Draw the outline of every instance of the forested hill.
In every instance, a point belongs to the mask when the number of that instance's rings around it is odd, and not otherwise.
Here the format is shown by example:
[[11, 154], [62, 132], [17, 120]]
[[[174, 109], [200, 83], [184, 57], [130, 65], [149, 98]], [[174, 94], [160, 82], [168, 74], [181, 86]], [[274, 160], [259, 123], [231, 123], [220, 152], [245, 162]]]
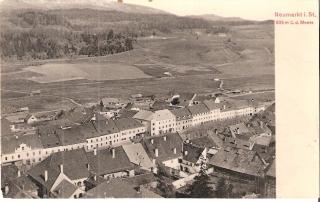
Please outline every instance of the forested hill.
[[134, 48], [134, 44], [138, 36], [147, 36], [152, 34], [169, 33], [177, 30], [201, 28], [212, 28], [210, 22], [202, 19], [195, 19], [167, 14], [154, 14], [134, 13], [88, 9], [66, 9], [48, 10], [20, 9], [6, 12], [1, 12], [1, 36], [0, 40], [1, 52], [1, 58], [7, 60], [25, 59], [25, 60], [58, 58], [65, 57], [69, 57], [73, 55], [83, 55], [94, 56], [112, 54], [130, 50]]

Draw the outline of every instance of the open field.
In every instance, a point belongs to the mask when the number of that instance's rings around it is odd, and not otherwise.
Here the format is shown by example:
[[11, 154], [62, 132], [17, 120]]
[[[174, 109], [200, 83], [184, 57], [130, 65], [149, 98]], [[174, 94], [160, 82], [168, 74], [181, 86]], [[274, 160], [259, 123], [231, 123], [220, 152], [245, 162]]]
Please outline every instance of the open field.
[[[207, 34], [203, 30], [197, 40], [193, 31], [172, 33], [165, 37], [157, 37], [139, 40], [134, 50], [117, 54], [98, 57], [80, 57], [73, 59], [64, 59], [34, 62], [22, 64], [5, 64], [1, 70], [2, 105], [20, 107], [32, 105], [35, 110], [46, 109], [62, 106], [70, 106], [74, 104], [64, 98], [71, 98], [78, 102], [83, 103], [104, 97], [121, 97], [126, 98], [133, 94], [138, 93], [160, 95], [166, 94], [170, 91], [204, 93], [219, 92], [219, 82], [213, 80], [217, 78], [224, 80], [224, 89], [259, 90], [274, 89], [274, 50], [273, 25], [253, 25], [249, 26], [238, 26], [232, 27], [231, 32], [223, 37]], [[9, 90], [29, 93], [33, 90], [41, 90], [42, 97], [31, 97], [26, 96], [21, 101], [17, 101], [17, 97], [22, 98], [24, 93], [9, 93]], [[163, 72], [170, 72], [174, 77], [166, 77]], [[255, 100], [260, 96], [266, 96], [258, 94]], [[42, 98], [46, 98], [43, 102]]]

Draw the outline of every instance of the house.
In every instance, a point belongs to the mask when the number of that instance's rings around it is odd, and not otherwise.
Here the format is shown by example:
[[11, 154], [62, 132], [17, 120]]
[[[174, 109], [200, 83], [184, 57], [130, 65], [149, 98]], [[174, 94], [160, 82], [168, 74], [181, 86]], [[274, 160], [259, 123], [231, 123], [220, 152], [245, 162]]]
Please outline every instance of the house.
[[28, 113], [23, 111], [24, 112], [17, 112], [9, 114], [6, 114], [3, 118], [7, 119], [10, 122], [14, 124], [20, 123], [24, 123], [26, 119], [29, 115]]
[[207, 155], [210, 157], [218, 152], [218, 151], [221, 147], [220, 142], [220, 140], [218, 140], [211, 135], [212, 136], [204, 136], [196, 138], [189, 140], [192, 145], [195, 145], [199, 147], [206, 148], [207, 148]]
[[25, 118], [25, 122], [28, 124], [32, 124], [40, 122], [49, 121], [54, 120], [56, 116], [56, 112], [39, 112], [37, 113], [30, 114]]
[[172, 114], [176, 117], [176, 130], [177, 132], [186, 130], [187, 129], [191, 126], [192, 126], [192, 115], [188, 109], [186, 108], [178, 108], [180, 109], [176, 109], [170, 110]]
[[187, 141], [183, 143], [183, 148], [182, 152], [183, 154], [181, 159], [180, 160], [180, 170], [188, 175], [189, 174], [199, 173], [202, 165], [207, 163], [207, 148], [196, 145], [193, 144], [188, 141]]
[[34, 134], [23, 134], [8, 136], [2, 136], [1, 139], [1, 160], [2, 164], [15, 163], [29, 164], [30, 165], [34, 163], [39, 162], [38, 155], [43, 149], [43, 147], [40, 140], [37, 135], [37, 134], [32, 133]]
[[266, 166], [260, 157], [257, 152], [248, 150], [231, 147], [224, 147], [219, 150], [213, 157], [209, 159], [209, 165], [213, 166], [215, 172], [228, 176], [231, 178], [238, 179], [251, 183], [258, 185], [259, 181], [263, 177], [264, 173], [263, 173]]
[[276, 173], [275, 164], [275, 160], [266, 168], [265, 183], [265, 197], [270, 198], [275, 198], [276, 196]]
[[86, 194], [85, 198], [140, 198], [142, 194], [138, 192], [133, 185], [122, 179], [118, 178], [116, 179], [112, 179], [104, 182], [89, 190]]
[[140, 168], [145, 170], [152, 171], [154, 166], [148, 155], [144, 149], [141, 143], [135, 143], [137, 144], [132, 144], [124, 145], [122, 146], [131, 163], [132, 163]]
[[133, 116], [133, 118], [141, 122], [147, 129], [147, 133], [152, 136], [159, 135], [167, 133], [171, 133], [176, 131], [176, 122], [174, 114], [173, 114], [167, 109], [163, 109], [165, 110], [158, 110], [153, 112], [144, 110], [139, 111], [138, 113]]
[[94, 117], [94, 113], [92, 109], [80, 107], [76, 107], [64, 112], [60, 118], [66, 119], [75, 124], [80, 125], [88, 122]]
[[98, 150], [96, 149], [87, 153], [86, 155], [89, 162], [90, 169], [95, 176], [100, 176], [106, 179], [108, 179], [120, 177], [125, 177], [134, 176], [134, 167], [132, 163], [130, 161], [123, 148], [124, 147], [118, 146], [120, 147], [114, 147], [114, 148]]
[[[171, 172], [173, 172], [180, 169], [179, 164], [179, 158], [182, 157], [182, 144], [183, 142], [181, 137], [176, 133], [164, 135], [159, 136], [155, 136], [147, 137], [142, 140], [142, 144], [144, 147], [149, 157], [152, 161], [155, 166], [161, 165], [161, 164], [168, 168]], [[154, 169], [154, 172], [157, 172], [157, 169]]]
[[[75, 194], [73, 196], [69, 196], [75, 198], [82, 197], [84, 189], [84, 185], [85, 180], [89, 177], [90, 166], [84, 149], [83, 149], [79, 149], [54, 153], [48, 157], [40, 163], [32, 167], [28, 172], [28, 174], [36, 184], [38, 187], [39, 192], [38, 194], [41, 198], [52, 197], [64, 196], [65, 193], [61, 193], [59, 188], [63, 185], [71, 184], [76, 185], [79, 189], [72, 191], [67, 193], [73, 192]], [[71, 189], [71, 187], [67, 189]]]
[[203, 101], [203, 102], [210, 111], [211, 115], [210, 121], [216, 121], [220, 119], [220, 100], [217, 96], [214, 101], [210, 100], [207, 100]]
[[205, 123], [205, 122], [209, 122], [211, 119], [211, 113], [209, 109], [207, 108], [205, 104], [201, 103], [196, 105], [195, 105], [187, 107], [187, 108], [190, 112], [192, 116], [192, 125], [195, 126], [201, 125]]
[[231, 135], [226, 137], [225, 140], [226, 145], [231, 146], [237, 147], [238, 148], [252, 150], [253, 147], [255, 143], [254, 139], [255, 137], [255, 133], [246, 126], [245, 123], [241, 123], [237, 124], [229, 126], [229, 130], [231, 134]]
[[79, 198], [83, 196], [84, 192], [83, 190], [82, 190], [78, 187], [69, 181], [70, 180], [63, 179], [63, 180], [59, 182], [57, 186], [55, 186], [55, 187], [51, 192], [53, 198], [60, 198], [64, 199], [75, 198]]
[[146, 128], [143, 124], [136, 120], [132, 118], [122, 118], [114, 121], [116, 126], [119, 130], [121, 132], [119, 132], [121, 144], [130, 142], [135, 139], [143, 136], [146, 132]]
[[121, 142], [120, 137], [119, 130], [116, 125], [114, 120], [100, 119], [86, 123], [81, 126], [80, 125], [81, 131], [85, 136], [86, 142], [86, 150], [89, 151], [98, 148], [105, 148], [109, 146], [111, 146], [117, 143]]

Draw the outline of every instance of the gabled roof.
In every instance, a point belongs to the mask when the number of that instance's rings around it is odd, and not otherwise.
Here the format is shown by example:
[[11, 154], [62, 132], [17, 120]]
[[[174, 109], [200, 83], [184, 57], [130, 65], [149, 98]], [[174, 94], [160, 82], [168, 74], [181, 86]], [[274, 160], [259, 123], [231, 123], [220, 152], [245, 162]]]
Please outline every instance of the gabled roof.
[[81, 131], [79, 127], [71, 127], [73, 128], [63, 129], [57, 129], [56, 132], [57, 136], [59, 137], [60, 141], [63, 146], [69, 145], [73, 145], [83, 143], [87, 142], [86, 141], [86, 140], [83, 133]]
[[71, 122], [81, 124], [90, 121], [90, 120], [94, 115], [94, 114], [93, 110], [88, 108], [76, 107], [64, 113], [61, 118], [64, 118], [70, 120]]
[[215, 141], [211, 137], [207, 136], [204, 136], [190, 140], [191, 143], [200, 147], [205, 148], [210, 148], [215, 147], [215, 148], [219, 147]]
[[72, 197], [75, 192], [78, 188], [77, 186], [71, 183], [67, 180], [62, 180], [54, 189], [53, 191], [52, 191], [55, 196], [55, 197], [60, 198], [68, 198]]
[[39, 149], [43, 148], [40, 140], [36, 134], [19, 134], [21, 135], [4, 136], [2, 137], [1, 135], [1, 153], [4, 154], [10, 154], [15, 152], [15, 148], [16, 149], [22, 144], [26, 144], [26, 146], [30, 147], [33, 149]]
[[177, 120], [181, 120], [192, 119], [192, 116], [189, 110], [185, 108], [177, 108], [179, 109], [174, 109], [170, 111], [175, 115], [175, 116]]
[[213, 110], [220, 109], [221, 105], [220, 103], [215, 103], [215, 101], [211, 100], [207, 100], [203, 101], [203, 102], [209, 110]]
[[275, 160], [271, 163], [271, 164], [267, 171], [266, 175], [272, 177], [274, 177], [275, 179], [276, 175]]
[[132, 118], [121, 118], [123, 119], [114, 120], [115, 124], [120, 131], [132, 129], [139, 128], [139, 127], [143, 127], [145, 126], [138, 121]]
[[[182, 139], [177, 132], [172, 134], [168, 134], [160, 136], [155, 136], [147, 137], [143, 139], [143, 146], [145, 147], [146, 151], [151, 159], [156, 159], [161, 162], [177, 158], [182, 156], [182, 143], [183, 143]], [[158, 150], [158, 157], [155, 156], [155, 151], [156, 147]], [[176, 154], [174, 154], [174, 147], [176, 150]], [[166, 140], [164, 140], [164, 137], [166, 137]]]
[[133, 116], [133, 118], [141, 120], [151, 121], [153, 118], [154, 113], [150, 111], [145, 110], [141, 110]]
[[196, 115], [197, 115], [210, 112], [208, 108], [202, 103], [195, 105], [187, 107], [187, 108], [193, 116]]
[[87, 157], [89, 161], [92, 171], [98, 175], [103, 175], [126, 170], [131, 170], [133, 169], [133, 165], [130, 161], [125, 152], [123, 148], [121, 147], [122, 146], [113, 148], [115, 151], [115, 156], [113, 159], [112, 154], [112, 149], [108, 149], [98, 150], [96, 155], [94, 155], [94, 151], [90, 152], [87, 153]]
[[256, 152], [248, 150], [235, 148], [233, 147], [225, 147], [221, 149], [209, 160], [209, 164], [218, 167], [233, 171], [235, 172], [247, 174], [253, 176], [260, 176], [264, 170], [264, 166], [263, 162]]
[[18, 169], [16, 165], [12, 164], [4, 166], [1, 166], [1, 188], [2, 188], [6, 185], [4, 184], [10, 180], [14, 179], [18, 177]]
[[119, 130], [114, 121], [110, 119], [111, 120], [105, 120], [91, 121], [87, 123], [84, 124], [80, 127], [82, 132], [85, 136], [87, 138], [92, 138], [106, 135], [111, 134], [118, 133], [119, 131]]
[[[205, 148], [194, 145], [190, 143], [183, 143], [183, 159], [190, 162], [195, 163], [198, 161], [201, 155]], [[186, 152], [188, 153], [185, 153]]]
[[[30, 176], [39, 183], [46, 187], [49, 191], [50, 190], [60, 173], [60, 165], [63, 165], [63, 172], [69, 179], [74, 180], [86, 178], [90, 175], [87, 167], [88, 161], [86, 157], [85, 149], [77, 149], [73, 150], [55, 153], [52, 154], [44, 160], [30, 169], [28, 172], [29, 176]], [[45, 183], [44, 177], [45, 169], [48, 173], [48, 179]]]
[[143, 147], [141, 143], [135, 143], [137, 144], [132, 144], [124, 145], [122, 146], [130, 161], [132, 163], [136, 165], [141, 166], [145, 168], [149, 168], [153, 167], [153, 165], [151, 161]]
[[88, 198], [136, 198], [140, 197], [140, 195], [135, 189], [133, 185], [120, 178], [117, 178], [113, 179], [109, 180], [111, 181], [106, 181], [100, 184], [87, 192], [85, 197]]

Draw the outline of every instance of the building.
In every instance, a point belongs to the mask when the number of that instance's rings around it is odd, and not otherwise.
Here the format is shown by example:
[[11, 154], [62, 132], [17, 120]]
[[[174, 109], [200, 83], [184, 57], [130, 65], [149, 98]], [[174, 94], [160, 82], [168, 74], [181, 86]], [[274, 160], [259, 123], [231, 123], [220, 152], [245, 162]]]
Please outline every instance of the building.
[[199, 173], [202, 165], [207, 163], [207, 149], [205, 146], [204, 148], [193, 144], [188, 141], [183, 143], [183, 152], [182, 150], [183, 155], [181, 159], [180, 160], [180, 170], [188, 175], [189, 174]]
[[176, 131], [176, 120], [174, 114], [173, 114], [167, 109], [163, 109], [165, 110], [158, 110], [154, 112], [143, 110], [139, 111], [138, 113], [133, 116], [133, 118], [141, 122], [147, 129], [147, 134], [151, 135], [152, 136], [159, 135], [167, 133], [171, 133]]
[[275, 163], [275, 159], [268, 167], [266, 170], [265, 183], [265, 197], [270, 198], [275, 198], [276, 196], [276, 174]]
[[[39, 190], [38, 194], [41, 198], [52, 197], [57, 197], [61, 196], [58, 188], [64, 185], [70, 186], [70, 190], [71, 189], [75, 191], [72, 191], [73, 195], [69, 197], [77, 198], [82, 197], [84, 192], [85, 181], [89, 176], [89, 172], [90, 168], [88, 160], [86, 156], [85, 149], [76, 149], [78, 150], [65, 151], [52, 154], [40, 163], [32, 167], [28, 172], [28, 174], [37, 185]], [[69, 185], [71, 184], [77, 186], [77, 189]]]
[[89, 162], [90, 169], [94, 175], [102, 177], [106, 179], [116, 178], [121, 177], [125, 177], [134, 176], [134, 167], [132, 163], [130, 161], [123, 148], [124, 147], [118, 146], [120, 147], [114, 147], [114, 148], [98, 150], [96, 149], [87, 153], [87, 158]]
[[206, 100], [203, 102], [210, 111], [211, 114], [210, 121], [216, 121], [220, 119], [220, 99], [218, 98], [216, 98], [215, 101], [210, 100]]
[[228, 176], [232, 179], [239, 180], [253, 184], [259, 185], [260, 180], [262, 179], [264, 175], [263, 173], [266, 166], [260, 157], [256, 152], [248, 150], [231, 147], [224, 147], [219, 150], [213, 157], [209, 159], [209, 165], [213, 166], [215, 172]]
[[153, 171], [154, 164], [153, 164], [148, 155], [144, 149], [141, 143], [135, 143], [137, 144], [132, 144], [124, 145], [122, 146], [131, 163], [144, 170], [151, 171]]
[[187, 108], [178, 108], [170, 111], [175, 115], [176, 119], [176, 130], [177, 132], [186, 130], [187, 129], [191, 126], [192, 126], [192, 114], [190, 112]]
[[196, 126], [201, 125], [205, 123], [210, 121], [211, 119], [211, 113], [209, 109], [207, 108], [205, 104], [201, 103], [196, 105], [195, 105], [187, 107], [187, 108], [190, 112], [192, 116], [192, 122], [193, 126]]
[[149, 157], [152, 161], [155, 166], [158, 166], [159, 164], [163, 165], [168, 168], [173, 172], [175, 170], [179, 170], [179, 158], [182, 157], [182, 144], [183, 142], [179, 134], [175, 133], [174, 134], [170, 134], [158, 136], [154, 136], [143, 138], [142, 143]]
[[146, 132], [146, 128], [143, 124], [136, 120], [132, 118], [122, 118], [114, 121], [117, 128], [118, 128], [120, 137], [121, 144], [130, 142], [133, 140], [143, 136]]
[[27, 164], [31, 165], [32, 164], [41, 161], [39, 160], [39, 156], [41, 159], [41, 154], [40, 154], [43, 150], [44, 149], [42, 144], [40, 140], [37, 135], [38, 134], [27, 134], [25, 135], [21, 134], [23, 135], [2, 136], [1, 139], [1, 160], [2, 164], [15, 163]]

